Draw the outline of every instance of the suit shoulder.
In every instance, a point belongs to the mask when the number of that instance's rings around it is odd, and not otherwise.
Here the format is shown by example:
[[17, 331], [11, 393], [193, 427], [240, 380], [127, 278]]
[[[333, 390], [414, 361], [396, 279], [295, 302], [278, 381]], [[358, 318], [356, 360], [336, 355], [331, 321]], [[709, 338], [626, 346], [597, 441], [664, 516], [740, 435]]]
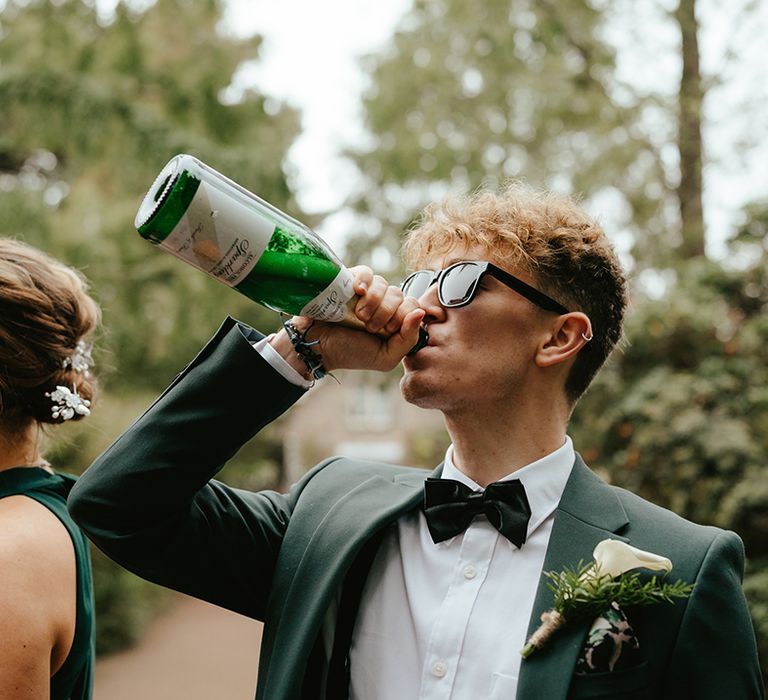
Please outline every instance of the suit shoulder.
[[290, 490], [291, 499], [305, 498], [310, 494], [323, 497], [337, 496], [352, 490], [362, 483], [372, 478], [381, 478], [389, 482], [404, 474], [423, 474], [425, 478], [429, 475], [429, 471], [406, 466], [347, 458], [339, 456], [329, 458], [318, 464], [306, 473]]
[[653, 503], [621, 487], [609, 486], [624, 507], [630, 522], [630, 533], [633, 541], [638, 542], [638, 546], [645, 548], [640, 542], [652, 542], [657, 541], [666, 542], [675, 549], [679, 549], [691, 554], [696, 551], [702, 559], [713, 546], [736, 552], [743, 551], [743, 544], [737, 534], [715, 526], [698, 524], [682, 517], [670, 510]]
[[429, 475], [430, 471], [402, 465], [395, 465], [387, 463], [346, 458], [342, 456], [334, 456], [317, 465], [309, 474], [316, 480], [319, 476], [324, 480], [347, 482], [350, 486], [375, 476], [381, 477], [389, 480], [403, 474], [423, 473], [425, 477]]

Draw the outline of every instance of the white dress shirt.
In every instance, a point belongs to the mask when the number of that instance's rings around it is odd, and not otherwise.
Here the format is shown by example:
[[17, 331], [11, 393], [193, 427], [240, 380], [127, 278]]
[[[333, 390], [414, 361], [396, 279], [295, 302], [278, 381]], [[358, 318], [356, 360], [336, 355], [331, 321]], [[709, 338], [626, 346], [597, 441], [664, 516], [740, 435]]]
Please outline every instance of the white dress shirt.
[[253, 346], [267, 363], [288, 381], [296, 385], [305, 389], [311, 388], [314, 384], [314, 380], [307, 380], [290, 365], [272, 346], [268, 341], [276, 334], [272, 334], [253, 343]]
[[[416, 508], [400, 518], [386, 533], [372, 565], [363, 593], [350, 648], [351, 675], [350, 700], [508, 700], [515, 697], [525, 638], [552, 529], [555, 512], [575, 460], [573, 444], [568, 437], [561, 448], [501, 479], [521, 479], [532, 511], [525, 543], [520, 550], [506, 539], [482, 515], [475, 518], [464, 533], [437, 544], [432, 541], [423, 512]], [[265, 339], [254, 345], [261, 355], [288, 380], [303, 387], [310, 384], [284, 361]], [[484, 490], [454, 465], [452, 447], [448, 447], [441, 477], [460, 481], [477, 493]]]
[[[400, 518], [385, 536], [373, 564], [363, 594], [350, 650], [351, 672], [351, 700], [463, 700], [468, 699], [507, 700], [515, 696], [523, 646], [553, 524], [554, 514], [576, 457], [570, 438], [560, 449], [504, 478], [522, 480], [532, 511], [525, 544], [518, 550], [482, 516], [476, 517], [464, 533], [436, 545], [431, 539], [422, 510], [415, 510]], [[450, 447], [441, 476], [462, 482], [475, 491], [484, 490], [454, 466]]]

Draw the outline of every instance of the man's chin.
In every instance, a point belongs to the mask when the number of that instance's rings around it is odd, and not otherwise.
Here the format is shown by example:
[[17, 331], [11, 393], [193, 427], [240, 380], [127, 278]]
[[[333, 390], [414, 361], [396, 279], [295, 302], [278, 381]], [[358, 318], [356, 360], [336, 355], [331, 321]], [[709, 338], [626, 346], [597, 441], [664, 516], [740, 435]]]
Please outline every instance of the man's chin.
[[410, 404], [423, 408], [439, 408], [436, 404], [437, 394], [436, 387], [428, 385], [418, 373], [406, 372], [400, 381], [400, 388], [403, 398]]

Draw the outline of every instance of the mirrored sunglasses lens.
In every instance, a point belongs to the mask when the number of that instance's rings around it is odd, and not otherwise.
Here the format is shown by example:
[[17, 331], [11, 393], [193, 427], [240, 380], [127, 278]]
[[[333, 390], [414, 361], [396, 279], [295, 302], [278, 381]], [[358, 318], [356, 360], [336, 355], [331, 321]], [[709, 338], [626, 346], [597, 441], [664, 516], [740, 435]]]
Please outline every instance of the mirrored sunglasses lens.
[[405, 280], [401, 286], [401, 288], [405, 296], [409, 296], [419, 298], [427, 291], [433, 279], [432, 273], [425, 271], [420, 271], [415, 273]]
[[440, 289], [441, 303], [447, 307], [460, 305], [467, 302], [470, 298], [475, 288], [481, 269], [476, 265], [469, 263], [460, 263], [448, 269], [442, 279]]

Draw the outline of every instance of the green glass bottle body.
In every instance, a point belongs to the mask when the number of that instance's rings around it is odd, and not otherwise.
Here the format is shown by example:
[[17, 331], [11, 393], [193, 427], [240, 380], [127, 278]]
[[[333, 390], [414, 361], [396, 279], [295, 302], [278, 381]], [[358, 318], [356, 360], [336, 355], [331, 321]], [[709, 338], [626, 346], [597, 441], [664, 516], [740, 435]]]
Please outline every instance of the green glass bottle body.
[[[327, 244], [312, 230], [193, 156], [181, 154], [172, 158], [161, 171], [143, 199], [135, 219], [135, 226], [142, 237], [257, 302], [275, 311], [339, 323], [363, 330], [365, 325], [352, 313], [355, 302], [352, 275]], [[427, 344], [429, 335], [422, 329], [419, 340], [409, 355]]]
[[315, 232], [194, 157], [183, 154], [176, 156], [164, 167], [147, 193], [136, 216], [135, 225], [140, 234], [146, 239], [255, 301], [276, 311], [330, 321], [345, 321], [357, 325], [348, 305], [354, 298], [351, 274], [330, 248]]

